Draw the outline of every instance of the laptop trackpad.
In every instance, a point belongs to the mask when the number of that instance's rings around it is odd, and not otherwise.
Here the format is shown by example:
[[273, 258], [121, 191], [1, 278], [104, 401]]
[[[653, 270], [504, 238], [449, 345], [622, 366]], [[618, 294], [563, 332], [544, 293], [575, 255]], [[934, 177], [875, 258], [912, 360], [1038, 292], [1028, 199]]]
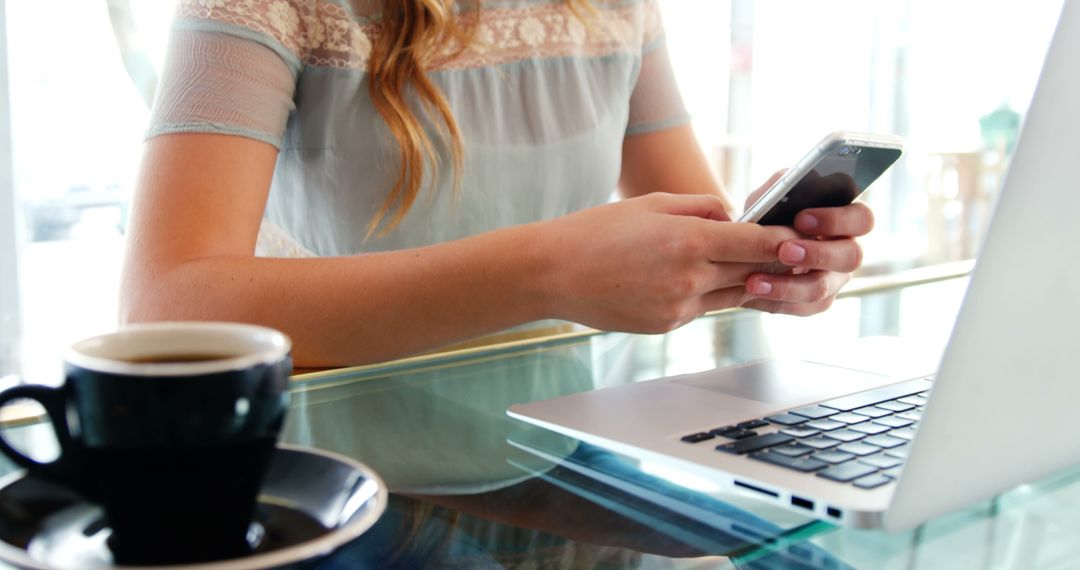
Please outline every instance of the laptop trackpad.
[[740, 398], [767, 403], [780, 403], [797, 400], [804, 400], [819, 396], [825, 398], [839, 396], [876, 387], [889, 378], [881, 375], [798, 360], [768, 360], [730, 368], [724, 368], [676, 379], [671, 382], [709, 390]]

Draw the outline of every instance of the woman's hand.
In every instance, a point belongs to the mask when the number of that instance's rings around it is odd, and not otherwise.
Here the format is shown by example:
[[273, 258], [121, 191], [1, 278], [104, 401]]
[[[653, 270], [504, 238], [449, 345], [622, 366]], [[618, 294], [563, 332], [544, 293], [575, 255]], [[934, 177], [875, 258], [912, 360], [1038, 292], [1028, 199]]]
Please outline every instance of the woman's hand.
[[[805, 316], [823, 311], [830, 307], [841, 287], [849, 281], [852, 274], [862, 263], [862, 249], [854, 238], [869, 233], [874, 225], [873, 214], [869, 207], [859, 201], [844, 207], [807, 209], [796, 215], [794, 227], [802, 236], [784, 242], [779, 249], [779, 261], [793, 270], [782, 274], [757, 273], [749, 276], [746, 282], [746, 290], [753, 298], [744, 302], [743, 306], [774, 313], [782, 313]], [[747, 200], [748, 206], [779, 178], [782, 172], [776, 174]]]
[[715, 196], [660, 194], [656, 193], [578, 212], [543, 223], [541, 255], [548, 259], [549, 314], [604, 330], [652, 333], [667, 332], [711, 310], [737, 306], [748, 301], [744, 285], [750, 276], [785, 271], [789, 268], [779, 264], [781, 243], [800, 243], [798, 232], [786, 227], [731, 223], [722, 200]]

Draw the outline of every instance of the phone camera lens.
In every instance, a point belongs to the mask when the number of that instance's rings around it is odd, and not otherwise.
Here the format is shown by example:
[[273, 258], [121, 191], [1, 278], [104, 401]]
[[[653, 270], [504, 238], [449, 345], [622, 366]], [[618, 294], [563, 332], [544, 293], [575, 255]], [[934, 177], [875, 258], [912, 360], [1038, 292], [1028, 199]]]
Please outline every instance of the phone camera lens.
[[852, 153], [853, 150], [851, 146], [846, 145], [842, 146], [838, 149], [838, 154], [841, 156], [845, 156]]

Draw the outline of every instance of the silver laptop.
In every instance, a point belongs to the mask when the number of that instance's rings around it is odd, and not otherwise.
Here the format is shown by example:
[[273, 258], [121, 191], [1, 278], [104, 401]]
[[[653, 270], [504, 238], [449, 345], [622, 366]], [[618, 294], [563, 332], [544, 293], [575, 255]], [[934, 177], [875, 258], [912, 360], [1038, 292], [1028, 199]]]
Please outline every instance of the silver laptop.
[[1080, 3], [1066, 0], [1003, 189], [951, 337], [937, 372], [929, 378], [889, 378], [815, 363], [772, 361], [615, 387], [510, 407], [510, 416], [637, 458], [666, 463], [828, 520], [856, 527], [901, 530], [1013, 487], [1080, 463], [1080, 441], [1075, 436], [1080, 393], [1077, 357], [1080, 347], [1080, 198], [1080, 82]]

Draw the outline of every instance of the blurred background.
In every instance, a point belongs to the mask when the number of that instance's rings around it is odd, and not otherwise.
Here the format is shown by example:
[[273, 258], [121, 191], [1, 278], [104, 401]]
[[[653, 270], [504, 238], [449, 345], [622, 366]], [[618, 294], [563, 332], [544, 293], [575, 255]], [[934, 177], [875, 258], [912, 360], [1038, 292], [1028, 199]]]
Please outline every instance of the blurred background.
[[[703, 148], [738, 203], [777, 169], [789, 166], [829, 131], [848, 130], [895, 133], [908, 139], [906, 156], [864, 196], [877, 213], [878, 229], [863, 241], [867, 255], [863, 275], [876, 275], [972, 257], [985, 227], [1061, 6], [1061, 0], [1001, 1], [951, 0], [824, 0], [810, 3], [793, 0], [661, 0], [673, 64]], [[17, 372], [32, 381], [49, 382], [68, 342], [115, 327], [117, 287], [129, 199], [175, 1], [169, 0], [0, 0], [0, 376]]]

